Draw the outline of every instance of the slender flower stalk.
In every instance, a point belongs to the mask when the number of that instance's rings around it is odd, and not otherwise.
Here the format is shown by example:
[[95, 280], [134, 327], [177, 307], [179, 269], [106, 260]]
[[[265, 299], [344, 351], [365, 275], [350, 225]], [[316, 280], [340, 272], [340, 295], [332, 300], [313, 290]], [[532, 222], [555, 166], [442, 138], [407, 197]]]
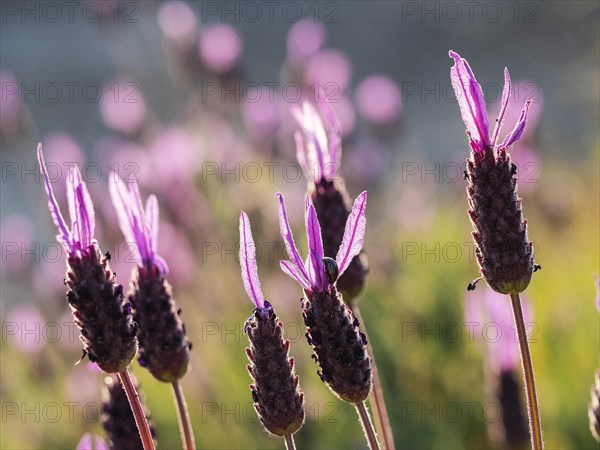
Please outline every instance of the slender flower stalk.
[[[133, 450], [142, 449], [143, 445], [137, 430], [137, 425], [133, 414], [125, 391], [119, 378], [114, 375], [105, 379], [106, 387], [104, 400], [102, 404], [102, 413], [101, 421], [104, 429], [107, 435], [107, 441], [108, 447], [112, 450]], [[143, 412], [150, 426], [150, 433], [153, 439], [155, 438], [154, 428], [151, 425], [148, 412]], [[132, 383], [138, 393], [140, 393], [139, 386], [134, 376], [131, 376]]]
[[300, 429], [304, 421], [304, 395], [298, 388], [299, 377], [294, 374], [294, 358], [288, 356], [290, 341], [283, 339], [283, 327], [270, 303], [264, 299], [258, 276], [255, 248], [249, 220], [246, 213], [242, 211], [240, 218], [240, 247], [239, 256], [243, 284], [250, 299], [256, 308], [246, 323], [244, 329], [250, 341], [251, 346], [245, 350], [250, 363], [247, 368], [254, 382], [250, 387], [255, 409], [266, 431], [277, 436], [283, 437], [287, 448], [294, 448], [293, 434]]
[[[474, 229], [473, 234], [481, 274], [491, 288], [497, 292], [510, 295], [518, 336], [527, 397], [530, 434], [533, 449], [543, 449], [542, 435], [535, 382], [519, 294], [529, 285], [533, 272], [539, 267], [534, 264], [533, 248], [527, 234], [527, 221], [523, 219], [521, 201], [517, 194], [516, 166], [512, 164], [507, 149], [522, 137], [531, 101], [527, 101], [513, 130], [497, 145], [499, 133], [510, 97], [510, 78], [507, 68], [504, 72], [505, 83], [502, 96], [500, 113], [491, 136], [483, 92], [466, 60], [451, 50], [449, 54], [455, 63], [450, 72], [452, 83], [456, 93], [462, 117], [467, 129], [472, 156], [467, 159], [467, 170], [469, 214]], [[474, 289], [474, 284], [470, 284], [468, 290]]]
[[281, 270], [301, 285], [306, 296], [302, 301], [303, 315], [307, 330], [306, 337], [314, 352], [313, 357], [320, 367], [319, 376], [339, 398], [355, 405], [363, 404], [368, 397], [372, 387], [371, 362], [366, 349], [366, 336], [360, 332], [359, 322], [344, 303], [342, 295], [336, 289], [337, 279], [346, 271], [352, 260], [362, 249], [366, 224], [365, 212], [367, 195], [365, 191], [356, 198], [346, 224], [343, 239], [335, 259], [325, 257], [320, 226], [315, 208], [309, 197], [306, 198], [305, 211], [305, 226], [307, 234], [309, 251], [307, 258], [303, 261], [296, 247], [288, 220], [283, 196], [278, 192], [280, 230], [290, 260], [280, 261]]
[[[63, 246], [67, 254], [67, 270], [65, 281], [67, 288], [67, 299], [72, 309], [76, 324], [80, 330], [84, 354], [102, 370], [108, 373], [117, 373], [123, 379], [129, 379], [128, 366], [137, 351], [136, 327], [133, 323], [130, 304], [125, 302], [122, 286], [116, 282], [116, 277], [109, 265], [109, 253], [103, 256], [98, 243], [94, 238], [95, 222], [94, 208], [86, 186], [77, 167], [71, 167], [67, 184], [67, 191], [71, 229], [67, 226], [54, 195], [44, 160], [41, 143], [37, 150], [38, 160], [45, 184], [51, 216], [59, 231], [57, 239]], [[141, 407], [135, 388], [129, 384], [127, 394], [146, 450], [154, 448], [153, 441], [144, 438], [150, 435], [149, 428], [144, 416], [138, 416]]]
[[180, 317], [181, 310], [177, 308], [172, 295], [172, 289], [166, 278], [168, 274], [168, 264], [157, 254], [158, 240], [159, 212], [157, 198], [153, 195], [149, 196], [144, 209], [138, 187], [134, 181], [124, 182], [113, 173], [111, 178], [117, 181], [109, 185], [109, 191], [116, 210], [121, 230], [127, 241], [135, 246], [138, 263], [132, 274], [128, 297], [132, 307], [134, 319], [139, 326], [138, 338], [140, 355], [138, 362], [149, 371], [158, 381], [171, 383], [177, 408], [181, 433], [186, 450], [193, 450], [195, 446], [189, 416], [179, 381], [187, 371], [189, 364], [189, 353], [191, 346], [185, 332], [185, 326]]
[[[345, 224], [351, 212], [351, 201], [339, 172], [341, 156], [341, 125], [321, 94], [319, 103], [321, 114], [307, 101], [299, 108], [292, 108], [292, 113], [301, 128], [295, 134], [297, 158], [306, 175], [308, 182], [308, 192], [315, 207], [322, 232], [324, 252], [325, 256], [332, 258], [337, 254], [343, 238]], [[363, 250], [352, 259], [348, 268], [337, 281], [337, 285], [345, 301], [359, 321], [363, 322], [363, 331], [368, 338], [366, 325], [362, 319], [358, 303], [359, 295], [364, 289], [369, 266]], [[392, 450], [394, 446], [393, 434], [387, 411], [373, 350], [367, 338], [367, 349], [371, 357], [373, 388], [370, 395], [370, 402], [374, 415], [377, 429], [382, 438], [384, 448]]]

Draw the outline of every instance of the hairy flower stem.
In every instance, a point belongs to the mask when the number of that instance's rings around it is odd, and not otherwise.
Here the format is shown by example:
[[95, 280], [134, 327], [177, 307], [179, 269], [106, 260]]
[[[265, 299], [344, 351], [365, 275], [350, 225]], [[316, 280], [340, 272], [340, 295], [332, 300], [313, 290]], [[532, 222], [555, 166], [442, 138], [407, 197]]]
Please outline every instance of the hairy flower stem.
[[155, 448], [154, 443], [147, 420], [138, 395], [130, 376], [128, 369], [126, 369], [118, 373], [119, 378], [124, 388], [131, 407], [143, 446], [144, 450], [154, 450]]
[[364, 402], [360, 402], [355, 404], [356, 408], [358, 412], [361, 423], [363, 427], [363, 430], [367, 439], [370, 450], [380, 450], [380, 445], [377, 438], [374, 427]]
[[294, 439], [292, 434], [286, 434], [285, 436], [284, 434], [284, 439], [286, 447], [287, 450], [295, 450], [295, 444]]
[[187, 404], [180, 384], [178, 380], [174, 380], [172, 384], [174, 396], [177, 404], [178, 419], [182, 440], [184, 443], [184, 450], [195, 450], [195, 443], [190, 420], [187, 408]]
[[532, 446], [532, 450], [543, 450], [543, 445], [540, 416], [536, 391], [534, 374], [524, 321], [519, 294], [517, 293], [511, 293], [510, 295], [515, 322], [517, 330], [523, 370], [528, 404], [528, 409], [529, 423]]
[[383, 448], [387, 450], [395, 450], [393, 434], [386, 407], [381, 382], [379, 376], [372, 346], [367, 331], [366, 325], [363, 319], [357, 302], [351, 300], [351, 309], [353, 313], [358, 319], [362, 325], [362, 330], [365, 334], [367, 338], [367, 351], [371, 359], [371, 363], [373, 386], [370, 396], [369, 402], [372, 409], [375, 421], [375, 426], [382, 439]]

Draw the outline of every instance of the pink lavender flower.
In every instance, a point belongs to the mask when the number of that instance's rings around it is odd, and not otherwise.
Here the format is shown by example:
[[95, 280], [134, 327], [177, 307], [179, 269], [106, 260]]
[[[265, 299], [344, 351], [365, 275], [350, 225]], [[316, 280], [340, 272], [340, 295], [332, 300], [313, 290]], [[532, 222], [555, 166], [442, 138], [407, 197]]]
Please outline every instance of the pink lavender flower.
[[308, 240], [309, 251], [307, 259], [304, 263], [295, 245], [291, 229], [288, 220], [283, 196], [279, 193], [276, 194], [279, 200], [279, 213], [280, 231], [286, 247], [290, 260], [280, 261], [281, 270], [300, 284], [306, 292], [314, 293], [327, 292], [329, 289], [346, 270], [354, 257], [359, 254], [362, 248], [366, 226], [365, 212], [367, 199], [366, 191], [358, 196], [354, 202], [351, 212], [347, 220], [343, 238], [335, 259], [337, 267], [337, 273], [333, 282], [326, 271], [325, 258], [320, 226], [315, 208], [307, 195], [305, 209], [305, 224]]
[[77, 167], [71, 167], [67, 184], [67, 192], [71, 225], [70, 230], [63, 218], [54, 195], [43, 157], [41, 143], [38, 147], [38, 158], [45, 184], [50, 212], [54, 222], [59, 230], [58, 241], [62, 243], [67, 253], [67, 272], [65, 278], [67, 289], [67, 298], [72, 308], [75, 321], [81, 332], [81, 339], [84, 345], [84, 353], [103, 370], [110, 373], [122, 372], [128, 366], [137, 349], [136, 328], [132, 321], [130, 305], [124, 302], [123, 287], [116, 282], [116, 277], [109, 265], [109, 254], [103, 256], [98, 243], [94, 238], [95, 220], [93, 204]]
[[394, 123], [398, 118], [402, 110], [402, 102], [400, 89], [394, 81], [388, 77], [383, 75], [372, 75], [360, 82], [356, 89], [355, 97], [358, 110], [362, 117], [370, 123], [376, 126], [387, 126]]
[[237, 31], [231, 26], [227, 24], [212, 24], [206, 26], [200, 31], [199, 46], [199, 52], [202, 62], [208, 70], [220, 75], [226, 74], [233, 70], [238, 63], [243, 53], [243, 42]]
[[488, 146], [491, 150], [505, 149], [520, 139], [523, 133], [531, 100], [527, 101], [513, 129], [498, 147], [496, 145], [499, 133], [510, 98], [511, 82], [508, 68], [504, 70], [505, 85], [503, 89], [500, 112], [491, 137], [489, 133], [489, 122], [483, 92], [472, 71], [467, 61], [451, 50], [448, 55], [455, 60], [455, 64], [451, 69], [451, 76], [452, 84], [456, 94], [463, 121], [467, 127], [470, 145], [474, 153], [483, 153]]
[[133, 317], [140, 327], [138, 336], [140, 355], [138, 362], [149, 370], [156, 379], [163, 382], [173, 382], [183, 377], [188, 367], [191, 344], [186, 337], [185, 326], [179, 316], [180, 312], [173, 299], [171, 286], [166, 279], [168, 267], [165, 261], [157, 254], [159, 214], [157, 198], [151, 194], [143, 209], [140, 193], [136, 183], [130, 180], [126, 185], [115, 173], [110, 174], [117, 181], [108, 187], [117, 213], [120, 227], [127, 241], [135, 245], [139, 257], [138, 264], [132, 275], [131, 286], [128, 295], [133, 311]]
[[283, 339], [283, 327], [270, 303], [265, 300], [258, 277], [255, 246], [248, 217], [242, 210], [239, 223], [240, 241], [239, 257], [243, 283], [248, 296], [256, 308], [253, 314], [248, 320], [244, 328], [252, 345], [245, 350], [250, 362], [247, 368], [255, 384], [250, 386], [255, 409], [267, 431], [278, 436], [285, 436], [295, 433], [304, 423], [304, 394], [298, 389], [299, 377], [293, 373], [294, 359], [288, 357], [289, 341]]
[[325, 102], [321, 99], [320, 106], [330, 131], [326, 132], [322, 118], [313, 105], [304, 101], [301, 108], [295, 106], [291, 110], [292, 114], [302, 129], [294, 134], [296, 144], [297, 158], [308, 179], [318, 183], [322, 180], [332, 181], [339, 170], [339, 163], [341, 155], [341, 129], [339, 121]]

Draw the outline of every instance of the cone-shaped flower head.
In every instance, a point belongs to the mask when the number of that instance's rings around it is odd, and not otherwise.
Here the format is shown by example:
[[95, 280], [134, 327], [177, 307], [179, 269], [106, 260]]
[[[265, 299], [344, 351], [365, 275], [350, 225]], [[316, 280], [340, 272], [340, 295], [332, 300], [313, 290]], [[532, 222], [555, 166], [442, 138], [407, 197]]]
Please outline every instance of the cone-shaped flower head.
[[478, 260], [482, 275], [493, 290], [505, 294], [522, 292], [528, 286], [534, 269], [532, 245], [527, 236], [527, 221], [523, 219], [521, 203], [516, 191], [516, 166], [512, 163], [506, 149], [522, 136], [531, 101], [527, 101], [515, 126], [499, 146], [497, 140], [510, 96], [510, 75], [505, 68], [505, 83], [502, 96], [500, 113], [493, 132], [490, 137], [488, 118], [482, 90], [466, 60], [450, 50], [450, 56], [456, 62], [451, 69], [451, 77], [463, 120], [467, 128], [471, 150], [471, 156], [467, 161], [467, 169], [469, 213], [474, 229], [473, 236], [475, 241]]
[[301, 285], [308, 298], [302, 302], [304, 320], [307, 327], [307, 339], [314, 351], [313, 357], [322, 369], [317, 373], [341, 399], [351, 403], [360, 403], [368, 397], [372, 385], [371, 370], [371, 363], [366, 350], [366, 337], [359, 329], [358, 321], [344, 304], [342, 296], [336, 289], [336, 277], [341, 276], [348, 267], [353, 257], [359, 253], [362, 247], [366, 225], [365, 211], [366, 205], [366, 192], [362, 192], [355, 201], [345, 227], [344, 236], [335, 260], [324, 257], [321, 233], [314, 206], [307, 198], [305, 210], [305, 223], [308, 239], [309, 253], [304, 263], [295, 245], [288, 221], [283, 196], [278, 193], [280, 230], [290, 260], [280, 262], [282, 270]]
[[67, 253], [67, 270], [65, 280], [67, 288], [67, 298], [72, 308], [75, 321], [80, 330], [85, 354], [105, 372], [114, 373], [124, 370], [135, 354], [137, 348], [136, 329], [132, 321], [130, 305], [125, 303], [122, 286], [116, 283], [116, 278], [108, 263], [109, 257], [102, 255], [99, 245], [94, 238], [94, 209], [86, 187], [77, 168], [72, 166], [67, 181], [67, 191], [71, 226], [70, 230], [62, 216], [51, 186], [40, 143], [37, 153], [49, 200], [48, 204], [53, 219], [60, 232], [57, 238], [63, 245]]
[[266, 430], [274, 435], [283, 436], [294, 433], [302, 426], [304, 419], [304, 395], [298, 388], [298, 376], [294, 374], [294, 359], [288, 356], [289, 340], [283, 340], [283, 326], [269, 302], [265, 301], [259, 282], [254, 243], [248, 218], [243, 210], [240, 217], [240, 247], [239, 256], [242, 278], [247, 294], [256, 308], [244, 327], [251, 344], [246, 350], [250, 363], [247, 368], [255, 383], [250, 386], [255, 408]]
[[180, 311], [173, 300], [171, 287], [166, 279], [168, 268], [166, 262], [157, 254], [159, 214], [158, 203], [155, 196], [149, 196], [144, 210], [137, 183], [133, 181], [123, 182], [115, 173], [110, 178], [117, 181], [109, 185], [110, 194], [117, 213], [121, 230], [127, 241], [135, 246], [138, 257], [138, 264], [132, 275], [130, 290], [127, 295], [133, 307], [133, 316], [139, 327], [138, 335], [140, 350], [139, 364], [148, 369], [157, 380], [165, 382], [172, 382], [182, 377], [186, 373], [189, 362], [189, 350], [191, 346], [185, 334], [185, 327], [179, 316]]
[[[345, 224], [351, 211], [351, 201], [339, 174], [341, 150], [341, 128], [336, 116], [324, 100], [324, 95], [319, 95], [319, 107], [321, 114], [309, 102], [304, 102], [302, 108], [294, 107], [291, 110], [301, 129], [295, 133], [298, 161], [304, 171], [309, 182], [308, 191], [317, 213], [322, 231], [322, 237], [325, 256], [333, 258], [337, 254], [343, 239]], [[340, 276], [337, 285], [345, 300], [350, 303], [363, 290], [367, 271], [367, 262], [363, 251], [350, 260], [349, 268]]]
[[[101, 406], [102, 410], [101, 422], [106, 433], [108, 446], [112, 450], [143, 450], [143, 446], [133, 414], [125, 391], [118, 377], [114, 375], [105, 379], [106, 389], [103, 402]], [[143, 404], [143, 399], [141, 399], [146, 418], [149, 424], [152, 437], [155, 438], [155, 430], [150, 420], [149, 414]], [[131, 376], [136, 392], [141, 393], [140, 388], [135, 377]]]

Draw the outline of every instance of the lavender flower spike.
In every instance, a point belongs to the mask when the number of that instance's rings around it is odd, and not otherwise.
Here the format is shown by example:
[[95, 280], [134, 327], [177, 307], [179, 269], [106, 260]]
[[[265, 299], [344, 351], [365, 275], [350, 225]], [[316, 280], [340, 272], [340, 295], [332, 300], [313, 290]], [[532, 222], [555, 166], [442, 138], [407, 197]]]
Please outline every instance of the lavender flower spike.
[[304, 100], [302, 108], [294, 107], [290, 110], [292, 114], [302, 129], [294, 134], [297, 152], [297, 158], [307, 177], [317, 183], [322, 180], [333, 181], [339, 167], [341, 132], [339, 124], [321, 97], [320, 104], [331, 130], [328, 135], [321, 117], [314, 106]]
[[51, 186], [40, 143], [37, 150], [37, 154], [46, 189], [51, 216], [59, 231], [57, 238], [63, 245], [67, 254], [67, 270], [64, 282], [67, 287], [67, 299], [73, 311], [74, 321], [80, 330], [84, 353], [104, 371], [110, 373], [122, 372], [128, 366], [137, 349], [136, 328], [133, 323], [129, 306], [125, 303], [122, 286], [117, 284], [115, 275], [110, 268], [107, 257], [102, 255], [98, 242], [93, 238], [95, 226], [93, 206], [86, 187], [77, 168], [71, 168], [67, 182], [67, 190], [71, 227], [70, 231], [62, 215]]
[[172, 289], [166, 278], [168, 274], [168, 265], [157, 253], [159, 213], [156, 197], [151, 195], [148, 199], [144, 210], [137, 183], [130, 181], [126, 184], [113, 172], [110, 177], [117, 182], [109, 184], [109, 191], [118, 216], [120, 228], [127, 241], [135, 245], [139, 254], [138, 264], [132, 275], [131, 284], [128, 296], [132, 306], [134, 319], [139, 325], [138, 337], [140, 354], [139, 363], [148, 369], [158, 381], [174, 383], [186, 373], [189, 363], [189, 352], [191, 345], [187, 338], [184, 325], [179, 315], [181, 311], [177, 307], [172, 296]]
[[280, 262], [282, 270], [301, 285], [307, 297], [302, 302], [304, 320], [307, 327], [307, 338], [314, 351], [314, 357], [321, 369], [318, 373], [322, 380], [327, 383], [333, 392], [345, 401], [355, 404], [361, 404], [369, 395], [372, 383], [371, 361], [367, 354], [365, 335], [360, 332], [358, 321], [344, 303], [342, 296], [337, 290], [336, 286], [338, 277], [342, 275], [354, 257], [361, 251], [366, 225], [365, 212], [367, 195], [364, 191], [355, 201], [345, 227], [344, 236], [338, 252], [336, 260], [324, 256], [320, 225], [313, 205], [307, 197], [305, 211], [305, 223], [308, 239], [309, 253], [304, 263], [295, 246], [286, 211], [283, 196], [278, 192], [280, 228], [290, 260]]
[[240, 249], [239, 256], [243, 283], [249, 298], [256, 307], [253, 314], [246, 323], [244, 329], [248, 336], [251, 346], [245, 350], [250, 363], [247, 368], [254, 382], [250, 387], [255, 409], [266, 430], [270, 433], [288, 439], [292, 439], [291, 435], [300, 429], [304, 421], [304, 394], [298, 389], [299, 377], [293, 373], [294, 359], [288, 356], [289, 341], [283, 339], [283, 327], [270, 303], [265, 300], [261, 289], [257, 271], [255, 248], [249, 220], [246, 213], [242, 211], [240, 217]]
[[527, 101], [519, 119], [512, 132], [508, 135], [500, 146], [496, 149], [497, 137], [499, 133], [510, 96], [510, 76], [506, 67], [504, 72], [505, 84], [503, 89], [501, 110], [491, 140], [489, 134], [489, 125], [485, 101], [481, 87], [477, 81], [467, 61], [454, 51], [450, 51], [449, 56], [454, 59], [455, 63], [450, 72], [452, 84], [457, 98], [463, 121], [466, 125], [470, 145], [474, 153], [483, 155], [488, 147], [493, 151], [504, 148], [505, 149], [519, 140], [525, 127], [527, 115], [531, 101]]
[[451, 70], [451, 77], [458, 100], [463, 120], [466, 125], [472, 151], [467, 163], [466, 178], [469, 184], [467, 188], [469, 208], [468, 212], [474, 229], [473, 234], [481, 273], [491, 288], [502, 294], [520, 293], [528, 286], [534, 269], [532, 245], [528, 238], [527, 229], [527, 222], [523, 217], [521, 202], [517, 194], [517, 168], [512, 162], [506, 149], [520, 139], [523, 133], [531, 101], [526, 102], [517, 123], [501, 144], [497, 145], [498, 136], [510, 97], [510, 78], [507, 68], [504, 73], [505, 83], [502, 96], [500, 114], [490, 140], [487, 116], [482, 92], [466, 60], [450, 50], [450, 56], [456, 61]]

